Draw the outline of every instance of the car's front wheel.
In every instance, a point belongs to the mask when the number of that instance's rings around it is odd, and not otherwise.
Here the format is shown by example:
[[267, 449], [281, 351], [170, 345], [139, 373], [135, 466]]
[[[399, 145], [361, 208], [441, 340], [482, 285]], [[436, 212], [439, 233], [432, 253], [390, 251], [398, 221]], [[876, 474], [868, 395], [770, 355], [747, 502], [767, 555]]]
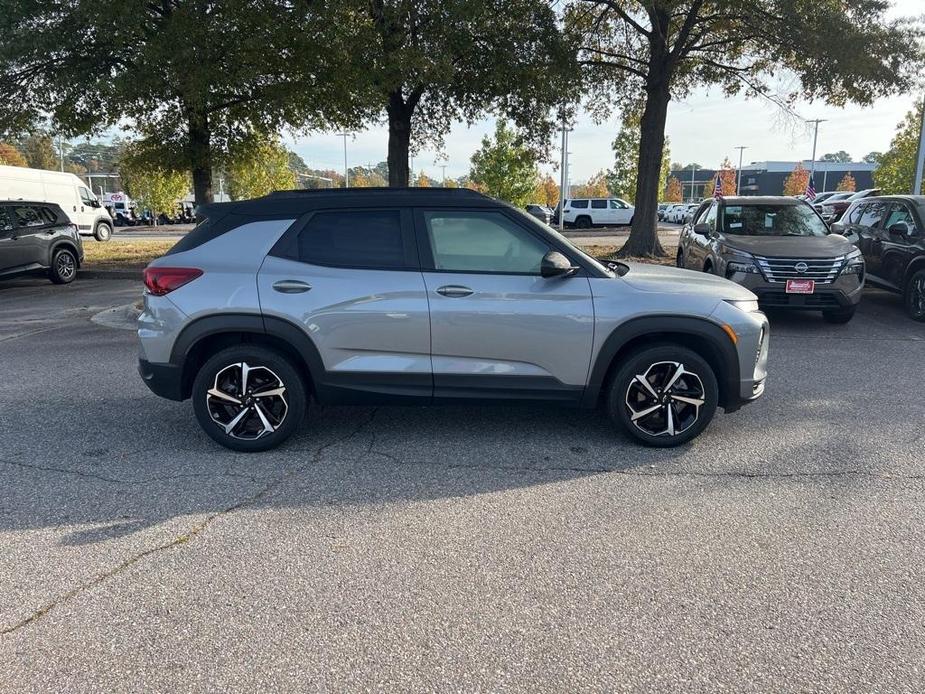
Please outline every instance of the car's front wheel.
[[915, 271], [909, 279], [906, 285], [904, 293], [904, 302], [907, 314], [916, 321], [925, 321], [925, 269]]
[[713, 418], [718, 402], [718, 388], [715, 374], [707, 362], [692, 350], [669, 344], [646, 347], [630, 355], [620, 367], [611, 382], [607, 398], [608, 415], [631, 436], [647, 445], [659, 447], [677, 446], [693, 439], [703, 431]]
[[676, 266], [679, 268], [684, 268], [685, 266], [684, 256], [683, 251], [679, 249], [676, 258]]
[[51, 266], [48, 271], [50, 280], [56, 284], [66, 284], [71, 282], [76, 278], [78, 261], [74, 253], [68, 249], [60, 249], [54, 253]]
[[288, 438], [297, 430], [305, 416], [307, 401], [306, 388], [298, 371], [289, 359], [276, 351], [259, 346], [241, 345], [222, 350], [206, 361], [197, 374], [192, 390], [194, 412], [200, 425], [211, 438], [225, 447], [238, 451], [249, 452], [263, 451], [276, 447]]

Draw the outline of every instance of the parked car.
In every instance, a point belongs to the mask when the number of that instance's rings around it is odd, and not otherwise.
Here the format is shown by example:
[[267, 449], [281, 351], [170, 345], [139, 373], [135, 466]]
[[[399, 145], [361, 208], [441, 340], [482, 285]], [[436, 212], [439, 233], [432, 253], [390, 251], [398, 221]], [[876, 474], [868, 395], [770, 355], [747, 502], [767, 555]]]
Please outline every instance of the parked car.
[[578, 198], [565, 200], [564, 209], [564, 225], [580, 228], [590, 228], [594, 226], [618, 226], [631, 224], [634, 212], [634, 207], [622, 199], [616, 198]]
[[113, 220], [97, 198], [75, 174], [10, 166], [0, 166], [0, 200], [25, 200], [56, 204], [64, 211], [71, 223], [77, 226], [80, 234], [94, 237], [99, 241], [108, 241], [112, 236]]
[[553, 216], [553, 211], [547, 206], [536, 204], [528, 204], [525, 209], [527, 213], [533, 216], [545, 224], [550, 224]]
[[811, 201], [805, 194], [797, 197], [806, 201], [815, 207], [816, 205], [820, 205], [831, 197], [844, 194], [849, 196], [853, 193], [841, 191], [826, 191], [817, 193]]
[[839, 222], [833, 225], [833, 231], [844, 235], [858, 246], [866, 262], [868, 280], [874, 285], [902, 294], [905, 308], [909, 316], [918, 321], [925, 321], [925, 196], [899, 195], [866, 198], [854, 202]]
[[592, 408], [603, 403], [615, 424], [646, 445], [673, 446], [692, 439], [706, 427], [718, 406], [730, 412], [764, 393], [769, 325], [750, 291], [723, 279], [661, 266], [597, 262], [547, 226], [512, 206], [468, 190], [414, 188], [401, 191], [352, 189], [281, 192], [253, 200], [203, 206], [204, 221], [144, 271], [145, 297], [139, 324], [141, 378], [155, 394], [178, 401], [192, 397], [194, 414], [207, 434], [222, 445], [241, 451], [266, 450], [289, 438], [303, 420], [309, 395], [322, 404], [544, 401]]
[[693, 216], [699, 208], [701, 203], [692, 203], [687, 205], [683, 212], [683, 223], [689, 223], [692, 219]]
[[825, 223], [810, 205], [793, 197], [727, 197], [702, 203], [693, 222], [682, 229], [676, 263], [679, 267], [699, 270], [725, 277], [746, 287], [756, 294], [761, 307], [771, 308], [821, 311], [825, 320], [832, 323], [845, 323], [851, 319], [861, 298], [865, 275], [865, 264], [860, 252], [845, 237], [830, 233]]
[[83, 260], [83, 248], [81, 238], [76, 227], [58, 205], [41, 201], [0, 201], [0, 277], [4, 278], [35, 271], [46, 271], [51, 281], [57, 284], [66, 284], [73, 281]]
[[665, 213], [670, 204], [666, 203], [659, 203], [657, 207], [657, 218], [660, 222], [664, 220]]
[[676, 204], [669, 208], [666, 213], [666, 221], [673, 223], [683, 223], [688, 210], [688, 203]]
[[881, 189], [867, 189], [842, 197], [831, 196], [828, 200], [823, 202], [819, 211], [824, 221], [830, 223], [837, 222], [852, 203], [858, 200], [874, 196], [879, 195]]

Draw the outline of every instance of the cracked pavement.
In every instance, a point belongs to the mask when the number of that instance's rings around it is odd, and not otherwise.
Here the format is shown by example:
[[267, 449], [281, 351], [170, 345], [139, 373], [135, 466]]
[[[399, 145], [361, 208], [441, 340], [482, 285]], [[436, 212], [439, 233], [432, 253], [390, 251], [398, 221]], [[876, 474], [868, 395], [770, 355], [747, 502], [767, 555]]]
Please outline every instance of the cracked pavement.
[[925, 686], [925, 376], [925, 326], [904, 319], [897, 297], [872, 290], [852, 324], [831, 327], [816, 316], [772, 316], [770, 383], [764, 399], [730, 416], [720, 415], [702, 437], [679, 450], [644, 449], [615, 433], [600, 413], [532, 407], [314, 408], [300, 433], [276, 452], [248, 456], [220, 449], [199, 431], [188, 405], [154, 398], [135, 374], [135, 335], [90, 323], [92, 312], [133, 301], [141, 287], [129, 281], [81, 280], [65, 288], [26, 278], [0, 285], [0, 690], [29, 692], [463, 690], [714, 691], [921, 691]]

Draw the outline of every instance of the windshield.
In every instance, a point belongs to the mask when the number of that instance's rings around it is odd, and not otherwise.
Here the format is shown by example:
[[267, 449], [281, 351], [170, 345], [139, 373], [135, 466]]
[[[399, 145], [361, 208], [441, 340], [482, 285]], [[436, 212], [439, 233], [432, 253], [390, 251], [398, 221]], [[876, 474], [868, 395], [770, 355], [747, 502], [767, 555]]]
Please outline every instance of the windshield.
[[721, 224], [721, 230], [728, 234], [752, 236], [824, 236], [829, 233], [825, 224], [809, 206], [804, 204], [784, 206], [768, 204], [766, 205], [731, 205], [724, 208]]

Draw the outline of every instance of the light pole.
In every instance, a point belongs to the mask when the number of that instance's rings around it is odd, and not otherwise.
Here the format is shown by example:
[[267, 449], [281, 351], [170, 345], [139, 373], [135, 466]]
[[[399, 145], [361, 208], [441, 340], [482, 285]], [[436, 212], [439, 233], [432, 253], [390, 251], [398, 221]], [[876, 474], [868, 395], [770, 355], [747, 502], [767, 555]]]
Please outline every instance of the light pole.
[[818, 132], [819, 124], [826, 121], [826, 119], [815, 119], [806, 121], [807, 124], [814, 124], [814, 131], [813, 146], [811, 166], [811, 178], [814, 176], [816, 159], [816, 155]]
[[[690, 200], [693, 200], [695, 196], [695, 173], [696, 169], [694, 165], [695, 164], [691, 164], [691, 185]], [[683, 190], [682, 192], [682, 198], [683, 196]]]
[[349, 172], [347, 162], [347, 138], [351, 134], [345, 131], [336, 135], [344, 138], [344, 168], [345, 188], [349, 188]]
[[739, 160], [739, 164], [737, 174], [737, 183], [736, 194], [741, 196], [741, 177], [743, 157], [743, 153], [747, 146], [738, 146], [734, 149], [738, 149], [740, 153]]
[[435, 160], [434, 165], [440, 167], [442, 171], [442, 186], [446, 188], [446, 173], [447, 163], [439, 164]]
[[922, 120], [917, 155], [917, 160], [912, 194], [917, 195], [922, 194], [923, 176], [923, 171], [925, 171], [925, 102], [923, 102], [923, 115]]
[[558, 223], [560, 232], [564, 229], [564, 207], [566, 196], [566, 192], [568, 181], [568, 153], [567, 149], [568, 145], [568, 133], [573, 130], [567, 127], [565, 118], [563, 115], [562, 124], [558, 130], [561, 132], [560, 169], [559, 208], [559, 218]]

